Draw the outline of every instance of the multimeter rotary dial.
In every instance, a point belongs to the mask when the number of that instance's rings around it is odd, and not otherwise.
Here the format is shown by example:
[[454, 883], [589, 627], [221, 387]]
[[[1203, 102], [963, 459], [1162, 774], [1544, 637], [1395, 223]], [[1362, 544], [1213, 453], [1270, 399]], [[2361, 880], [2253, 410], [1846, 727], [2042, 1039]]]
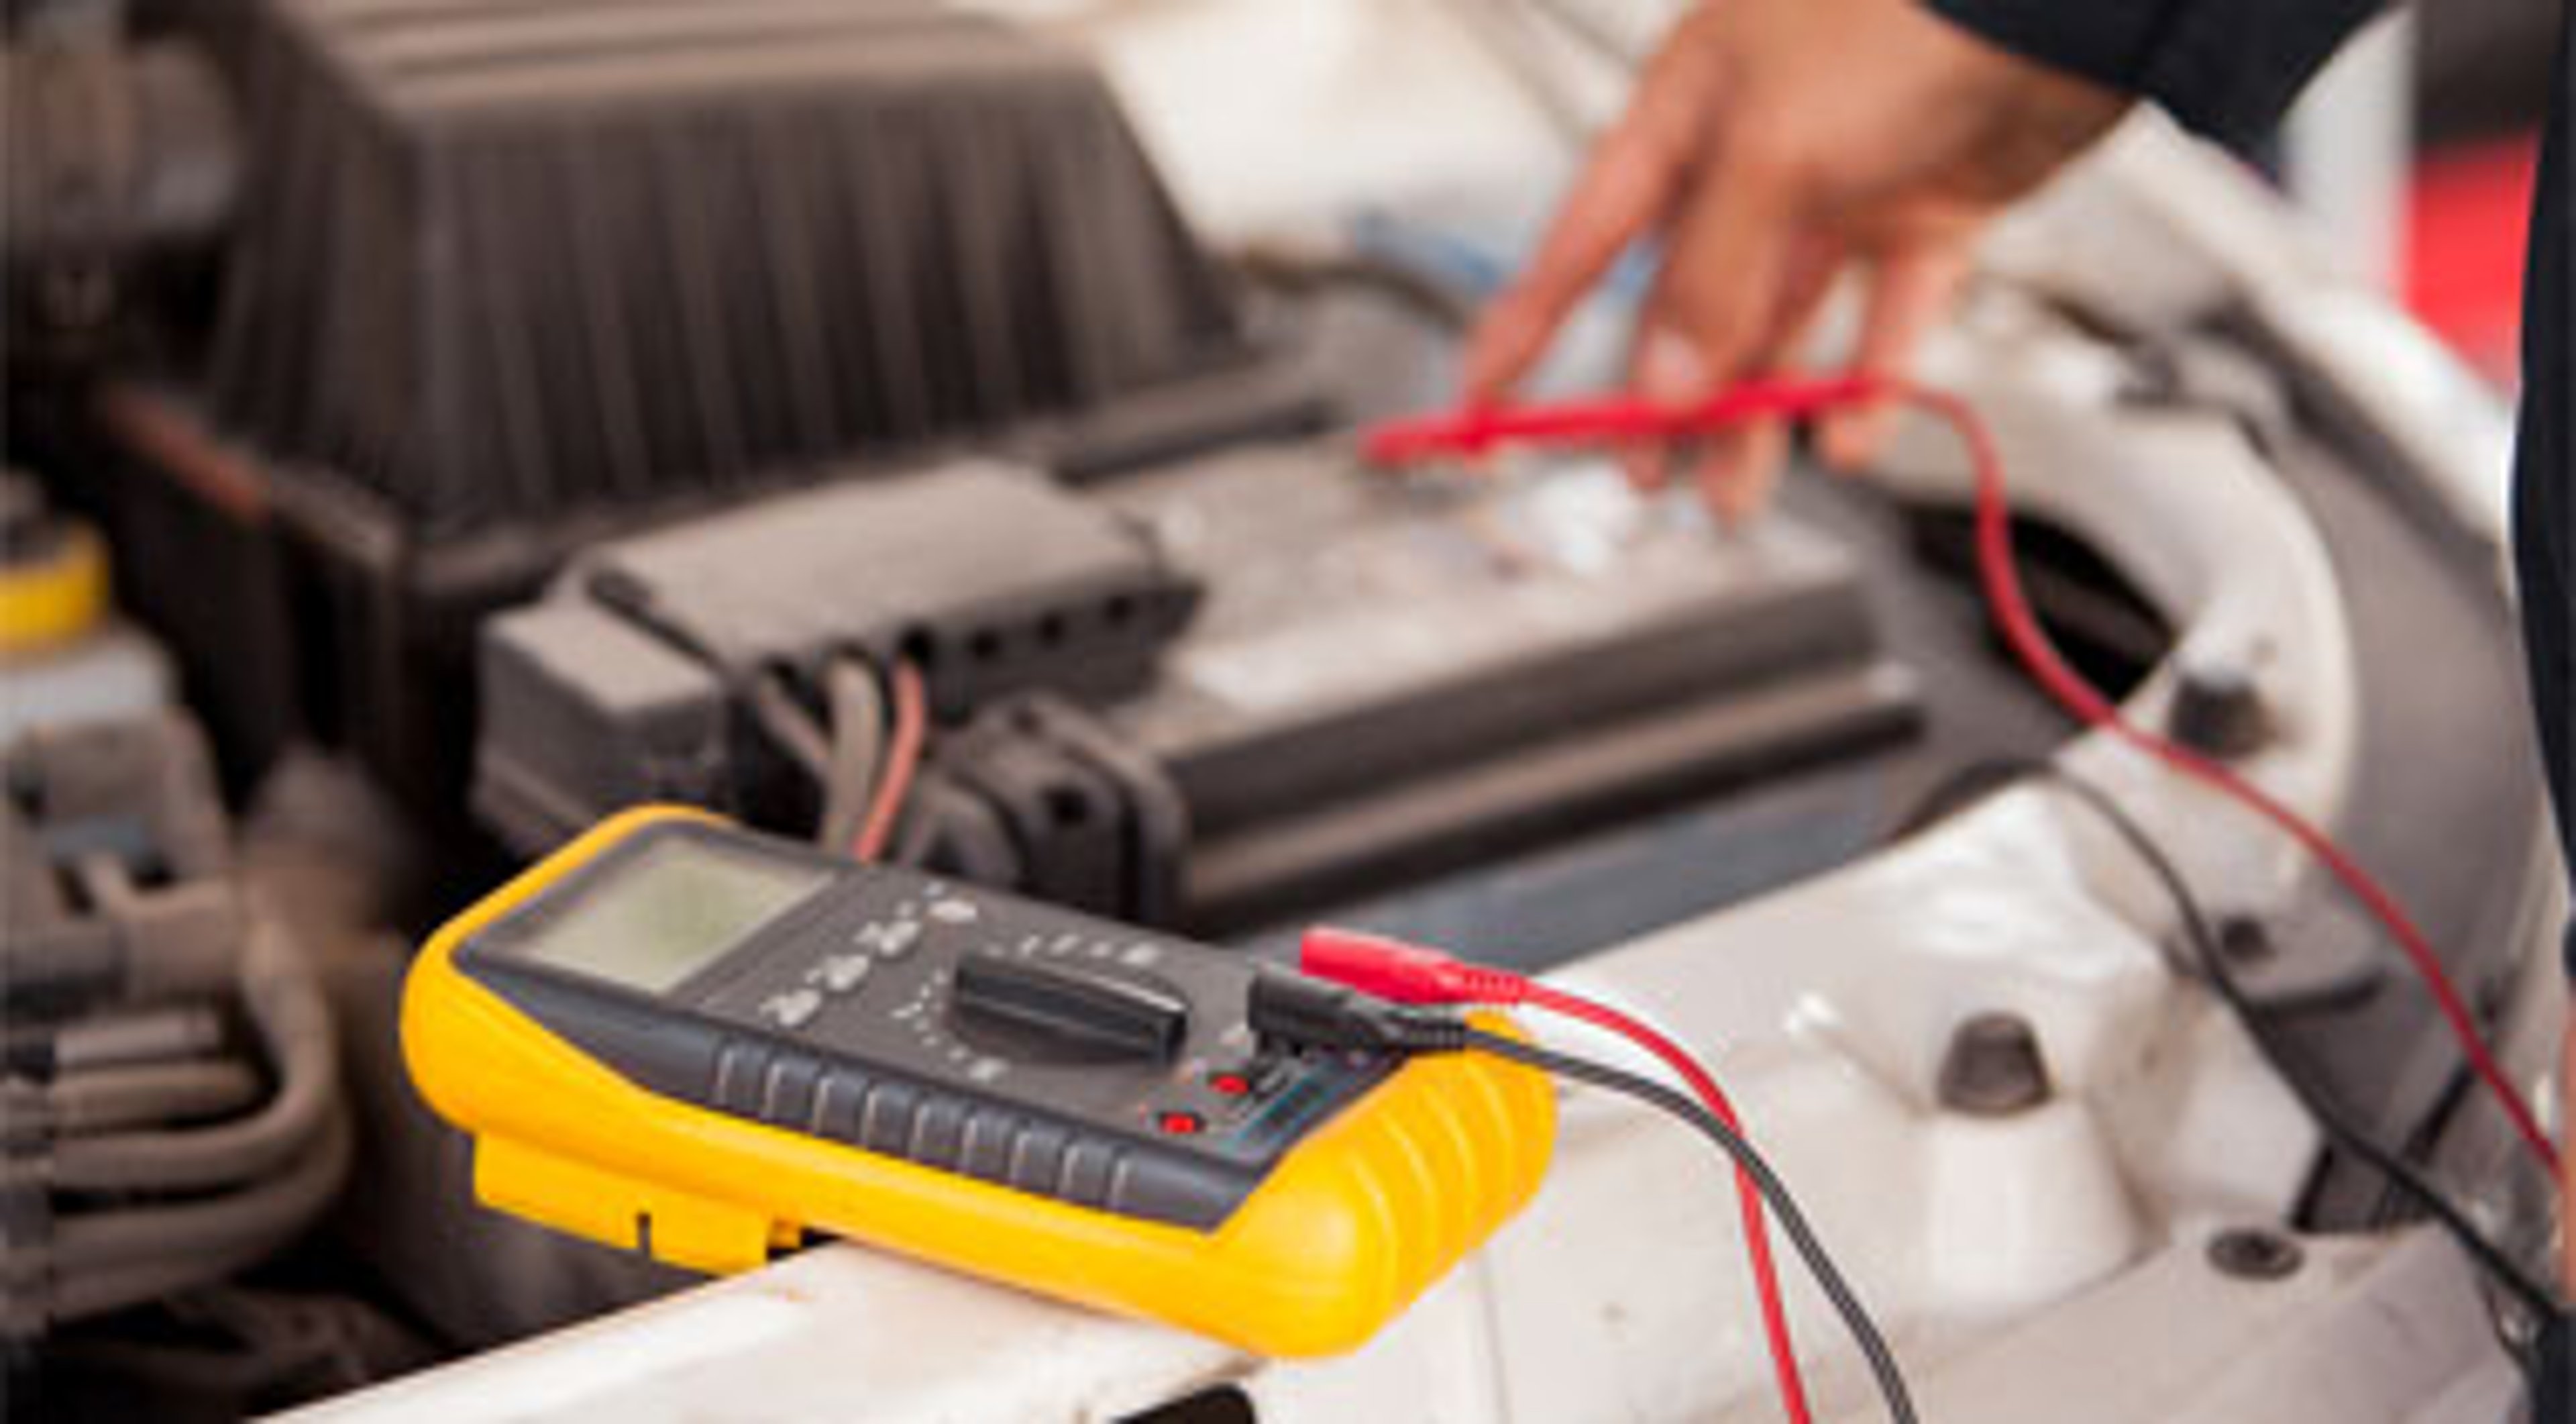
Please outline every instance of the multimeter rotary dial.
[[[1164, 949], [1154, 942], [1065, 931], [1028, 933], [1015, 927], [956, 919], [943, 927], [949, 935], [963, 929], [985, 931], [974, 944], [953, 947], [891, 1016], [907, 1026], [925, 1053], [960, 1064], [977, 1081], [995, 1081], [1011, 1067], [1163, 1069], [1187, 1055], [1195, 1022], [1191, 992], [1158, 972]], [[933, 897], [929, 917], [936, 921], [945, 902]]]
[[959, 959], [950, 980], [947, 1017], [954, 1033], [973, 1045], [1017, 1061], [1072, 1064], [1127, 1062], [1158, 1064], [1172, 1060], [1186, 1040], [1190, 1019], [1188, 999], [1171, 984], [1133, 970], [1113, 969], [1082, 960], [1023, 957], [994, 953], [968, 953]]

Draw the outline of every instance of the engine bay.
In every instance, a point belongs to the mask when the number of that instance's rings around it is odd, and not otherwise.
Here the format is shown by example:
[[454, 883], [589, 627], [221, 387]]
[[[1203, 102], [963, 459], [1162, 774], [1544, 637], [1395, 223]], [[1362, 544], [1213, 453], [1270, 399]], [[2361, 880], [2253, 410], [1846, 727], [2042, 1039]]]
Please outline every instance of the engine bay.
[[[13, 166], [56, 196], [11, 208], [8, 481], [0, 515], [8, 1147], [0, 1219], [8, 1393], [48, 1418], [224, 1419], [310, 1405], [316, 1418], [1769, 1418], [1765, 1350], [1723, 1184], [1696, 1143], [1583, 1095], [1558, 1105], [1554, 1165], [1522, 1214], [1352, 1354], [1294, 1363], [792, 1233], [772, 1265], [720, 1282], [493, 1212], [466, 1137], [421, 1102], [405, 1063], [403, 984], [431, 930], [631, 805], [697, 806], [784, 843], [1211, 946], [1229, 965], [1285, 967], [1306, 927], [1339, 924], [1441, 947], [1637, 1014], [1707, 1057], [1892, 1340], [1931, 1418], [2409, 1420], [2509, 1396], [2517, 1317], [2408, 1198], [2318, 1122], [2315, 1094], [2448, 1190], [2508, 1257], [2547, 1246], [2548, 1190], [2369, 915], [2262, 817], [2065, 715], [2019, 669], [1980, 586], [1977, 467], [1934, 422], [1912, 420], [1867, 479], [1833, 478], [1802, 451], [1778, 510], [1744, 527], [1630, 486], [1607, 451], [1535, 450], [1401, 474], [1363, 458], [1372, 424], [1445, 401], [1464, 322], [1524, 241], [1549, 93], [1581, 107], [1607, 79], [1515, 70], [1480, 7], [1325, 5], [1307, 18], [1092, 17], [1082, 7], [637, 0], [231, 0], [12, 8], [6, 95]], [[2559, 904], [2501, 584], [2500, 406], [2377, 299], [2304, 264], [2261, 183], [2145, 119], [2000, 233], [1924, 376], [1980, 410], [2010, 475], [2020, 583], [2046, 636], [2133, 721], [2223, 764], [2334, 834], [2413, 911], [2519, 1082], [2542, 1060]], [[1827, 1417], [1870, 1417], [1869, 1377], [1808, 1282], [1786, 1295]], [[1267, 145], [1301, 122], [1314, 138], [1401, 133], [1427, 183], [1294, 164]], [[1619, 284], [1546, 388], [1614, 380]], [[1465, 116], [1408, 131], [1401, 54]], [[1208, 92], [1278, 102], [1251, 134]]]

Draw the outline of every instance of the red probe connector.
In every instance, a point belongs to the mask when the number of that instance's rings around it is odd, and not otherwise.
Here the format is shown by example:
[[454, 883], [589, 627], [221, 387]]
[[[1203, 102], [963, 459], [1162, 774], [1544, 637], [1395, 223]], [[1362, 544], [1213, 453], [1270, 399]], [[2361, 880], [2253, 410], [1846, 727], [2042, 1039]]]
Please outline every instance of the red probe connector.
[[1300, 944], [1301, 971], [1383, 999], [1410, 1004], [1468, 1004], [1512, 1006], [1527, 1002], [1532, 985], [1523, 975], [1469, 964], [1437, 950], [1360, 932], [1321, 927], [1307, 930]]

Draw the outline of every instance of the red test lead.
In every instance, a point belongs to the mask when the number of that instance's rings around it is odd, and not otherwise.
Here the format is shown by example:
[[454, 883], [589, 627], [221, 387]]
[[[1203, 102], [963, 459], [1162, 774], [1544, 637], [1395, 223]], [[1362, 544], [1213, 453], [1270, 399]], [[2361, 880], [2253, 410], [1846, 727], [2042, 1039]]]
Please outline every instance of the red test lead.
[[1428, 417], [1387, 422], [1374, 427], [1363, 441], [1363, 455], [1370, 463], [1389, 467], [1443, 460], [1477, 459], [1508, 445], [1620, 445], [1687, 440], [1715, 434], [1758, 420], [1798, 419], [1871, 401], [1885, 395], [1881, 384], [1860, 376], [1816, 381], [1753, 380], [1696, 405], [1667, 405], [1625, 397], [1522, 406], [1480, 406]]
[[[1307, 930], [1301, 942], [1300, 968], [1304, 973], [1382, 999], [1401, 1004], [1527, 1006], [1593, 1025], [1629, 1040], [1661, 1061], [1682, 1080], [1711, 1114], [1740, 1135], [1745, 1131], [1729, 1099], [1698, 1059], [1664, 1034], [1614, 1008], [1506, 971], [1466, 963], [1437, 950], [1383, 937], [1329, 928]], [[1811, 1416], [1758, 1188], [1744, 1168], [1737, 1170], [1743, 1236], [1784, 1413], [1793, 1424], [1810, 1424]]]

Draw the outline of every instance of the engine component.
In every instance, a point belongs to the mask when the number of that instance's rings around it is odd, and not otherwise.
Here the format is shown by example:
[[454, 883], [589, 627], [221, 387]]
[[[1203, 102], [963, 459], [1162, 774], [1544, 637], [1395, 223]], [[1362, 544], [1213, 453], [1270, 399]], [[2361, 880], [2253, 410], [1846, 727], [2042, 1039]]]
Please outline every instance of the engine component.
[[6, 678], [8, 696], [0, 697], [0, 748], [35, 728], [143, 716], [168, 703], [173, 679], [166, 656], [154, 641], [114, 618], [108, 599], [109, 561], [106, 546], [92, 526], [53, 511], [33, 478], [10, 469], [0, 473], [0, 678]]
[[800, 463], [902, 447], [1101, 405], [1248, 356], [1226, 293], [1087, 60], [1022, 28], [924, 0], [854, 7], [784, 0], [678, 7], [643, 0], [387, 9], [343, 0], [272, 0], [244, 71], [259, 162], [234, 250], [211, 382], [221, 417], [276, 457], [324, 463], [391, 506], [406, 527], [450, 535], [768, 480]]
[[1356, 1347], [1518, 1210], [1536, 1190], [1553, 1140], [1552, 1097], [1541, 1077], [1483, 1059], [1314, 1050], [1257, 1036], [1261, 970], [1246, 958], [713, 826], [685, 813], [648, 809], [604, 823], [438, 932], [406, 981], [402, 1039], [415, 1080], [433, 1107], [477, 1136], [477, 1193], [487, 1204], [704, 1270], [752, 1267], [800, 1228], [821, 1229], [1073, 1300], [1152, 1316], [1270, 1355], [1328, 1354]]
[[0, 657], [13, 659], [55, 648], [94, 631], [107, 611], [106, 552], [95, 530], [84, 523], [53, 515], [34, 480], [13, 470], [0, 475]]
[[13, 746], [5, 765], [11, 811], [0, 815], [0, 860], [9, 888], [0, 915], [8, 969], [0, 993], [12, 1026], [34, 1019], [58, 1020], [91, 1010], [219, 996], [231, 983], [244, 927], [220, 811], [204, 793], [204, 755], [187, 723], [169, 715], [122, 723], [96, 723], [32, 735]]
[[1545, 464], [1487, 482], [1402, 484], [1351, 470], [1335, 446], [1254, 447], [1129, 482], [1105, 496], [1161, 534], [1176, 560], [1209, 580], [1210, 604], [1151, 694], [1109, 712], [1119, 739], [1165, 774], [1190, 812], [1185, 921], [1202, 928], [1247, 926], [1559, 837], [1908, 734], [1919, 718], [1913, 678], [1884, 656], [1851, 554], [1783, 515], [1736, 536], [1716, 538], [1695, 509], [1637, 499], [1607, 466]]
[[781, 693], [819, 706], [828, 665], [852, 657], [876, 669], [908, 661], [926, 680], [932, 703], [954, 719], [994, 698], [1040, 686], [1107, 700], [1147, 686], [1160, 650], [1191, 616], [1199, 594], [1135, 527], [1023, 470], [972, 462], [786, 497], [598, 549], [575, 562], [546, 602], [495, 620], [484, 637], [482, 730], [474, 797], [484, 816], [518, 847], [549, 847], [606, 812], [649, 799], [683, 799], [783, 824], [811, 820], [818, 802], [813, 751], [781, 744], [758, 702]]
[[1163, 769], [1122, 739], [1098, 712], [1049, 693], [1005, 700], [942, 741], [931, 767], [916, 788], [896, 858], [981, 883], [1012, 886], [1051, 903], [1156, 924], [1176, 924], [1184, 915], [1182, 878], [1190, 848], [1189, 809]]
[[[9, 1206], [0, 1240], [0, 1334], [21, 1339], [226, 1278], [295, 1238], [336, 1194], [351, 1155], [329, 1015], [313, 972], [290, 937], [252, 910], [233, 875], [228, 831], [196, 728], [176, 715], [31, 734], [10, 749], [0, 825], [0, 860], [7, 892], [0, 930], [0, 1014], [9, 1034], [0, 1097], [9, 1129], [0, 1148], [0, 1199]], [[236, 1012], [251, 1025], [256, 1046], [235, 1044], [227, 1025]]]

